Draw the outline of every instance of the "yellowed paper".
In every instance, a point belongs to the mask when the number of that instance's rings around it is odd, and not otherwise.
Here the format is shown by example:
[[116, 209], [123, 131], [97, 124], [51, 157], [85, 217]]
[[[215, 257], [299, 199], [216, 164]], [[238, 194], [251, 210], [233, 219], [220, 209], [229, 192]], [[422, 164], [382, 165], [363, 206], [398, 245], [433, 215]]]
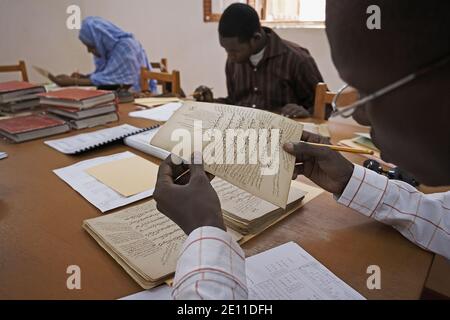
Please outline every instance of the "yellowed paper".
[[157, 178], [158, 166], [147, 160], [137, 156], [129, 158], [113, 161], [90, 168], [84, 171], [114, 190], [126, 197], [132, 196], [150, 189], [154, 189]]
[[264, 228], [253, 234], [248, 234], [243, 237], [239, 242], [240, 246], [263, 232], [267, 229], [276, 224], [298, 210], [309, 202], [323, 193], [325, 191], [322, 189], [317, 187], [311, 186], [302, 182], [296, 181], [292, 181], [292, 185], [306, 192], [305, 198], [295, 207], [285, 213], [268, 225], [264, 227]]
[[37, 72], [44, 77], [50, 80], [50, 78], [52, 75], [50, 72], [40, 67], [34, 66], [33, 67], [36, 71]]
[[142, 204], [122, 210], [118, 212], [97, 218], [86, 220], [84, 223], [106, 246], [110, 248], [118, 255], [136, 272], [147, 281], [155, 281], [169, 275], [175, 271], [176, 264], [181, 247], [186, 237], [185, 233], [172, 221], [156, 209], [156, 203], [153, 199]]
[[306, 122], [298, 122], [300, 123], [304, 126], [303, 130], [316, 134], [318, 134], [325, 137], [331, 137], [331, 135], [327, 124], [317, 124]]
[[[238, 231], [228, 228], [228, 232], [233, 231], [237, 235], [239, 235], [237, 242], [242, 245], [276, 224], [298, 210], [305, 205], [320, 195], [325, 191], [320, 188], [312, 186], [302, 182], [294, 180], [292, 182], [292, 186], [297, 188], [301, 190], [307, 194], [300, 203], [292, 209], [287, 211], [271, 223], [262, 229], [255, 233], [244, 235], [240, 234]], [[173, 278], [165, 281], [167, 285], [172, 286], [173, 282]]]
[[[158, 211], [154, 200], [150, 200], [142, 204], [100, 217], [83, 221], [83, 227], [125, 270], [135, 281], [145, 289], [152, 288], [167, 279], [175, 270], [181, 248], [186, 238], [185, 234], [174, 222]], [[234, 240], [239, 241], [243, 236], [230, 229], [228, 231]]]
[[[280, 208], [237, 187], [217, 177], [212, 180], [211, 184], [217, 193], [221, 203], [222, 210], [228, 214], [244, 222], [250, 223], [280, 209]], [[288, 199], [288, 204], [297, 201], [306, 195], [306, 192], [298, 188], [291, 186]]]
[[[180, 141], [172, 138], [173, 133], [183, 130], [189, 132], [192, 139], [191, 151], [194, 152], [194, 145], [198, 145], [196, 139], [198, 135], [195, 130], [195, 126], [201, 121], [200, 140], [207, 131], [220, 132], [224, 139], [211, 138], [209, 142], [199, 141], [204, 151], [210, 149], [216, 150], [216, 145], [221, 152], [214, 152], [214, 156], [204, 153], [205, 170], [256, 196], [282, 208], [286, 208], [291, 180], [296, 158], [282, 149], [282, 145], [287, 142], [300, 142], [303, 126], [295, 121], [267, 111], [250, 108], [226, 105], [185, 101], [183, 105], [159, 130], [152, 140], [151, 144], [173, 153], [185, 160], [190, 161], [190, 154], [183, 154], [184, 150], [179, 149]], [[252, 144], [247, 140], [242, 139], [240, 145], [238, 138], [232, 141], [233, 148], [220, 148], [224, 140], [228, 140], [229, 131], [237, 133], [238, 129], [245, 132], [254, 132], [258, 140]], [[258, 155], [256, 164], [249, 161], [242, 163], [237, 163], [238, 156], [236, 155], [238, 150], [249, 156]], [[260, 137], [263, 131], [278, 132], [279, 136], [275, 138], [271, 135], [267, 140]], [[262, 161], [261, 155], [269, 154], [275, 158], [270, 161]], [[215, 162], [212, 158], [218, 155], [222, 157], [223, 163]]]

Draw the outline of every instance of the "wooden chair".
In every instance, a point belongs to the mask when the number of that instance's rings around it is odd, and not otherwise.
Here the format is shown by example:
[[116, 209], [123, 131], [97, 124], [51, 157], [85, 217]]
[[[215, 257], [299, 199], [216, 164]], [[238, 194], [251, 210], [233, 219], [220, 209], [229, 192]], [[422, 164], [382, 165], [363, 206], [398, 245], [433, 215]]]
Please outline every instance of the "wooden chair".
[[181, 96], [182, 94], [180, 78], [180, 72], [175, 70], [171, 73], [165, 72], [158, 72], [150, 71], [145, 68], [141, 68], [141, 90], [144, 92], [149, 91], [149, 87], [148, 83], [150, 79], [157, 80], [158, 84], [162, 84], [163, 90], [163, 94], [171, 94]]
[[[169, 71], [168, 66], [168, 62], [166, 58], [162, 58], [160, 62], [150, 62], [150, 64], [153, 72], [156, 69], [158, 69], [160, 73], [161, 72], [168, 73]], [[157, 85], [160, 85], [162, 88], [164, 94], [168, 92], [170, 92], [170, 85], [166, 84], [165, 84], [161, 81], [157, 81]]]
[[10, 65], [0, 66], [0, 73], [15, 72], [21, 72], [23, 81], [28, 81], [28, 77], [25, 62], [21, 60], [20, 60], [18, 65]]
[[[314, 113], [313, 117], [320, 120], [325, 120], [327, 115], [326, 108], [327, 110], [327, 105], [331, 104], [331, 103], [336, 95], [336, 93], [328, 90], [326, 83], [318, 83], [316, 87], [315, 99], [314, 108]], [[348, 105], [354, 102], [358, 99], [358, 93], [353, 89], [350, 88], [341, 93], [339, 100], [340, 104]]]
[[161, 73], [162, 72], [168, 72], [168, 63], [166, 58], [162, 58], [160, 62], [151, 62], [150, 64], [152, 69], [159, 69]]

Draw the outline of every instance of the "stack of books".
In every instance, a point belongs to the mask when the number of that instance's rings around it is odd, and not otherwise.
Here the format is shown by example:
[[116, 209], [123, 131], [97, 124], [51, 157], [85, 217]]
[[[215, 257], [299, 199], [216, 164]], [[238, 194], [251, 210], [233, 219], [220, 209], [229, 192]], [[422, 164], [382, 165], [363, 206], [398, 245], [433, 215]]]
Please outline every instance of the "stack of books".
[[0, 83], [0, 113], [3, 115], [13, 115], [25, 112], [31, 110], [36, 107], [40, 105], [38, 94], [45, 92], [45, 87], [21, 81], [9, 81]]
[[110, 91], [96, 90], [90, 90], [75, 88], [69, 88], [56, 91], [40, 94], [41, 104], [47, 107], [47, 111], [68, 122], [73, 129], [80, 129], [89, 128], [113, 122], [118, 120], [117, 106], [116, 97], [114, 93]]
[[66, 132], [71, 129], [65, 121], [46, 115], [30, 115], [28, 116], [21, 116], [0, 120], [0, 135], [1, 135], [17, 143], [53, 135]]

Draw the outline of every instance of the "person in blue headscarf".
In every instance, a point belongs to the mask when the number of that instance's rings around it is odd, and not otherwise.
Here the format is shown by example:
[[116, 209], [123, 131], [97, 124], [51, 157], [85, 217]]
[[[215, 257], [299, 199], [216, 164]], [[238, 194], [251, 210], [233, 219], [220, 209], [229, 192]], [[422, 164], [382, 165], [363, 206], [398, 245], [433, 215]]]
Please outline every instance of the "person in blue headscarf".
[[[50, 79], [60, 86], [70, 86], [74, 85], [87, 86], [121, 86], [130, 87], [132, 91], [137, 92], [141, 91], [140, 80], [140, 75], [141, 67], [145, 67], [151, 70], [145, 51], [139, 42], [135, 39], [133, 35], [122, 30], [110, 22], [100, 17], [88, 17], [83, 20], [79, 35], [80, 41], [87, 47], [87, 51], [94, 55], [95, 71], [88, 75], [83, 75], [78, 73], [74, 73], [70, 76], [64, 75], [57, 76]], [[149, 83], [149, 87], [152, 92], [157, 92], [156, 82], [152, 79]]]

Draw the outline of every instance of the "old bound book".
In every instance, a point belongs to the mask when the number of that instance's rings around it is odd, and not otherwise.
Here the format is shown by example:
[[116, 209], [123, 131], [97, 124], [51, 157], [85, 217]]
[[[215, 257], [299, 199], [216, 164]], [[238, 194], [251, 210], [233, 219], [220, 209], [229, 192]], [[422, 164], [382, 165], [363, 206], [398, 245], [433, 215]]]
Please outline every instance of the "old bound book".
[[[158, 211], [154, 200], [150, 200], [144, 203], [110, 214], [96, 218], [85, 220], [82, 226], [114, 260], [145, 290], [156, 286], [171, 278], [176, 269], [176, 265], [181, 248], [187, 236], [174, 222]], [[230, 232], [234, 239], [237, 241], [242, 237], [234, 232]]]
[[65, 121], [45, 115], [31, 115], [27, 116], [23, 116], [0, 120], [0, 134], [15, 142], [21, 142], [57, 134], [69, 131], [70, 129], [68, 125]]
[[[142, 288], [147, 289], [154, 287], [170, 279], [176, 268], [177, 260], [186, 237], [184, 233], [174, 222], [158, 211], [154, 200], [150, 200], [144, 203], [118, 211], [114, 213], [83, 221], [83, 227], [98, 243]], [[287, 209], [281, 209], [261, 199], [246, 193], [241, 197], [235, 187], [226, 183], [221, 179], [213, 184], [221, 201], [224, 219], [232, 238], [241, 244], [247, 241], [265, 229], [291, 214], [307, 202], [320, 194], [322, 190], [293, 181], [290, 196], [290, 203]], [[252, 232], [245, 236], [235, 228], [241, 230], [245, 229], [240, 224], [245, 225]], [[234, 223], [233, 219], [239, 221]], [[301, 191], [304, 189], [309, 192]]]
[[91, 90], [72, 88], [67, 88], [69, 89], [64, 89], [41, 94], [39, 94], [41, 101], [41, 105], [69, 107], [81, 109], [85, 109], [89, 108], [110, 102], [114, 101], [116, 97], [114, 93], [109, 91], [99, 90]]
[[175, 271], [177, 259], [182, 245], [186, 237], [185, 233], [173, 222], [157, 210], [155, 201], [151, 200], [142, 204], [100, 217], [83, 221], [83, 228], [98, 242], [100, 246], [108, 252], [143, 289], [151, 288], [163, 282]]
[[295, 182], [291, 183], [286, 209], [283, 209], [251, 194], [217, 177], [210, 182], [217, 193], [220, 200], [223, 216], [227, 226], [233, 229], [243, 235], [252, 234], [257, 234], [261, 232], [276, 221], [282, 216], [288, 212], [299, 208], [302, 201], [307, 193], [297, 186]]
[[88, 128], [92, 128], [98, 126], [107, 124], [113, 122], [118, 121], [119, 118], [117, 113], [115, 112], [111, 112], [113, 113], [104, 114], [87, 118], [76, 120], [71, 120], [68, 122], [71, 128], [78, 130]]
[[3, 104], [0, 104], [0, 111], [4, 113], [6, 113], [17, 114], [23, 111], [28, 110], [34, 109], [36, 107], [40, 106], [40, 101], [37, 97], [31, 99], [27, 98], [26, 98], [22, 100], [18, 100], [16, 101]]
[[106, 104], [87, 109], [82, 109], [57, 106], [55, 106], [48, 108], [48, 112], [70, 119], [78, 120], [101, 115], [117, 111], [117, 104], [113, 103]]
[[32, 84], [28, 82], [20, 81], [9, 81], [0, 83], [0, 104], [3, 104], [11, 102], [16, 102], [22, 100], [22, 96], [26, 101], [33, 98], [37, 99], [37, 94], [45, 92], [45, 88], [43, 86]]

